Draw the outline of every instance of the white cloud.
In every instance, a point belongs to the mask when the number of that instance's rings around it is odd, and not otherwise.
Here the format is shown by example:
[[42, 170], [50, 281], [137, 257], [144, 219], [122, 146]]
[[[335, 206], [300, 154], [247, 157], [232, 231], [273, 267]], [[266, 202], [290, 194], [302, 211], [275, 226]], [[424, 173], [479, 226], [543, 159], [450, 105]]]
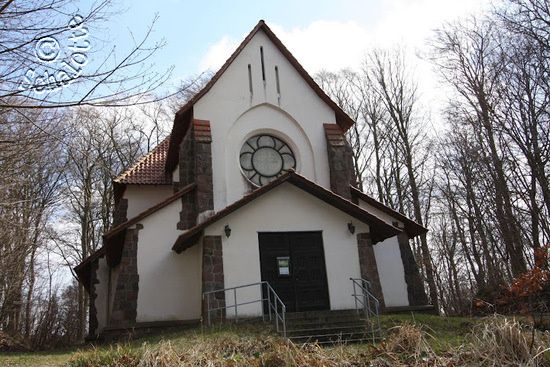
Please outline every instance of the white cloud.
[[329, 70], [337, 70], [346, 67], [353, 68], [358, 67], [364, 52], [365, 47], [363, 46], [369, 43], [371, 36], [365, 29], [355, 22], [320, 21], [316, 21], [303, 28], [297, 28], [287, 31], [275, 24], [271, 25], [273, 31], [306, 69], [309, 73], [314, 73], [322, 69]]
[[[390, 47], [397, 43], [405, 45], [413, 51], [423, 48], [432, 31], [446, 21], [488, 8], [491, 0], [384, 0], [383, 5], [382, 16], [373, 23], [366, 26], [353, 21], [345, 21], [317, 20], [303, 27], [298, 27], [288, 30], [279, 25], [269, 22], [269, 26], [298, 60], [311, 74], [323, 69], [332, 70], [357, 67], [366, 50], [372, 47]], [[201, 70], [208, 69], [217, 70], [232, 53], [245, 36], [237, 40], [225, 34], [220, 40], [211, 45], [200, 63]]]
[[229, 57], [236, 48], [237, 48], [240, 41], [233, 39], [225, 34], [222, 39], [211, 45], [208, 49], [204, 57], [201, 59], [199, 67], [200, 67], [200, 72], [204, 71], [208, 69], [215, 71], [217, 71]]
[[[379, 18], [367, 25], [352, 21], [341, 21], [321, 20], [315, 21], [305, 26], [288, 29], [268, 21], [270, 27], [308, 72], [313, 74], [321, 70], [335, 71], [344, 68], [358, 68], [366, 52], [374, 47], [385, 48], [392, 48], [398, 45], [406, 47], [409, 65], [415, 72], [414, 76], [418, 83], [423, 103], [430, 106], [436, 120], [444, 103], [444, 94], [430, 63], [415, 56], [427, 51], [427, 41], [434, 30], [447, 22], [486, 10], [491, 5], [491, 0], [383, 0]], [[237, 40], [225, 35], [217, 42], [210, 46], [200, 65], [203, 70], [207, 68], [217, 70], [232, 53], [245, 36]]]

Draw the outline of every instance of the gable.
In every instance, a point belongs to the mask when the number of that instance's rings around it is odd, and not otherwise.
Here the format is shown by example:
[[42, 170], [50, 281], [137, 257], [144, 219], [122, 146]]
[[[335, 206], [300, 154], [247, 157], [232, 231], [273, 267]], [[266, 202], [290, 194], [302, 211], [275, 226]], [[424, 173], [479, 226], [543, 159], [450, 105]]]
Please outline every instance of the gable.
[[[176, 113], [172, 130], [172, 138], [166, 162], [166, 169], [169, 173], [174, 169], [177, 163], [177, 148], [189, 126], [190, 122], [193, 117], [195, 104], [213, 88], [243, 51], [256, 36], [261, 34], [269, 40], [267, 44], [272, 45], [285, 60], [292, 69], [295, 74], [299, 75], [303, 82], [309, 86], [310, 90], [320, 98], [333, 113], [331, 120], [319, 122], [331, 122], [335, 121], [345, 131], [353, 125], [354, 121], [326, 94], [300, 64], [290, 52], [275, 35], [262, 19], [258, 23], [225, 63], [204, 87]], [[269, 78], [268, 73], [271, 73], [268, 66], [264, 64], [264, 71], [266, 82]], [[252, 69], [253, 76], [261, 75], [261, 65], [259, 69], [255, 68]], [[269, 93], [277, 92], [277, 84], [274, 83], [275, 88]], [[264, 54], [264, 61], [274, 53], [269, 54], [271, 55]], [[284, 81], [284, 76], [280, 74], [280, 82]], [[283, 89], [283, 84], [279, 82], [281, 93]], [[252, 87], [257, 92], [261, 92], [261, 89]], [[247, 80], [248, 78], [248, 68], [245, 72]], [[273, 73], [270, 78], [274, 77], [275, 71], [273, 66]], [[266, 49], [266, 53], [271, 51]]]

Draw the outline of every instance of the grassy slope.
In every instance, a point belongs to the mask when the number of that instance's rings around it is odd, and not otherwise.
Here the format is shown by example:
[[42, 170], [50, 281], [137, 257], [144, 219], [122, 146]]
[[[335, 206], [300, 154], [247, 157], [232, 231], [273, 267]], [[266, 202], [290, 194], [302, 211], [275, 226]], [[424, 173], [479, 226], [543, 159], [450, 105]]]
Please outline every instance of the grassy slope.
[[[466, 335], [476, 321], [470, 318], [452, 317], [440, 317], [431, 315], [415, 314], [402, 314], [398, 315], [385, 315], [381, 317], [381, 323], [384, 330], [406, 322], [413, 322], [420, 325], [432, 336], [428, 341], [434, 349], [442, 351], [454, 346], [458, 346], [463, 342]], [[249, 335], [254, 338], [269, 333], [269, 329], [263, 326], [249, 326], [243, 325], [234, 327], [228, 326], [212, 330], [208, 329], [203, 330], [199, 328], [160, 336], [144, 338], [130, 342], [129, 347], [137, 350], [145, 343], [155, 346], [162, 340], [170, 340], [175, 348], [199, 342], [204, 339], [227, 335]], [[41, 367], [62, 366], [79, 350], [88, 350], [93, 346], [83, 346], [83, 347], [58, 351], [14, 354], [10, 355], [0, 355], [0, 366], [7, 367]], [[108, 350], [111, 346], [98, 346], [98, 350]], [[366, 348], [366, 345], [355, 345], [348, 348]]]

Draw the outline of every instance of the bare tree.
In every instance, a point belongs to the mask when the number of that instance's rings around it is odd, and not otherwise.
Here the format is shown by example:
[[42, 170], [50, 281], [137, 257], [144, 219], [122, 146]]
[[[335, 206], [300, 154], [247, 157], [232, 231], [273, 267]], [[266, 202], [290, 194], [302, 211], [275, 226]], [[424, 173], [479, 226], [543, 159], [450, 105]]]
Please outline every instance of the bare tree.
[[[426, 134], [422, 126], [426, 126], [421, 114], [416, 83], [409, 73], [409, 69], [406, 64], [404, 51], [399, 49], [393, 52], [377, 50], [373, 52], [367, 62], [371, 65], [370, 77], [389, 117], [391, 129], [394, 133], [390, 137], [391, 142], [402, 158], [407, 177], [407, 185], [411, 195], [413, 216], [418, 224], [425, 225], [430, 202], [429, 195], [425, 197], [426, 201], [423, 206], [422, 199], [421, 174], [420, 169], [424, 166], [418, 163], [427, 162], [421, 158], [421, 142], [426, 141]], [[431, 302], [438, 310], [438, 299], [434, 271], [426, 234], [422, 234], [420, 238], [420, 246], [425, 274], [429, 289]]]
[[498, 131], [495, 127], [496, 121], [496, 113], [500, 100], [499, 95], [500, 81], [506, 66], [499, 51], [500, 35], [493, 21], [470, 18], [469, 22], [450, 25], [438, 31], [434, 44], [434, 62], [440, 67], [442, 77], [453, 86], [462, 102], [463, 107], [470, 112], [467, 120], [474, 131], [486, 160], [495, 190], [495, 213], [506, 249], [511, 263], [512, 273], [516, 276], [525, 272], [526, 266], [520, 229], [513, 207], [513, 201], [507, 179], [505, 163], [502, 152], [498, 144]]

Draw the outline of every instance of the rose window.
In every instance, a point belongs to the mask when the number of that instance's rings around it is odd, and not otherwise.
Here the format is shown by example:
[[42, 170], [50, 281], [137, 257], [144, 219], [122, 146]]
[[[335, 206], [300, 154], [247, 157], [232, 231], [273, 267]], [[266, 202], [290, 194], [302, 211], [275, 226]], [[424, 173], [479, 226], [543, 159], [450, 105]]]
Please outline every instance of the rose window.
[[290, 148], [286, 143], [279, 139], [270, 135], [258, 135], [248, 139], [244, 144], [240, 152], [240, 166], [246, 178], [256, 186], [262, 186], [274, 180], [289, 170], [296, 168], [296, 160], [294, 154]]

